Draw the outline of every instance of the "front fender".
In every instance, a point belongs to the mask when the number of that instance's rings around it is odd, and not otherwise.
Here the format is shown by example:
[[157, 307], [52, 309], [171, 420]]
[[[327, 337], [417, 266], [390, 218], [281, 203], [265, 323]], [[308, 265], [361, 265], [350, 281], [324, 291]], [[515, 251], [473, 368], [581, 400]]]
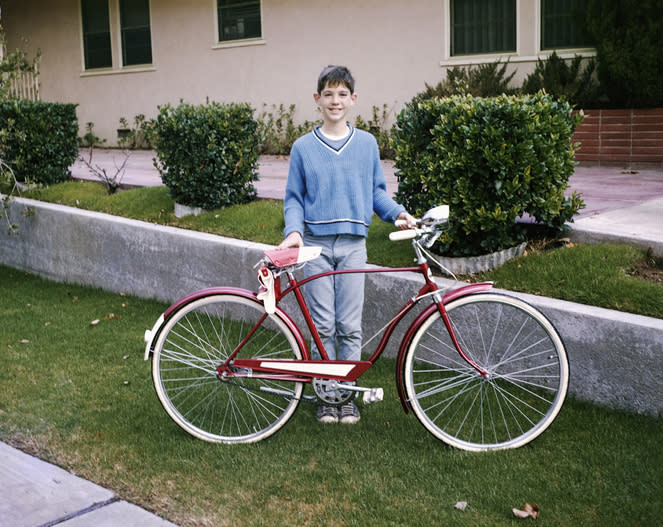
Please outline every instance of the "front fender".
[[[405, 356], [408, 348], [415, 333], [423, 322], [434, 312], [438, 309], [437, 304], [431, 304], [419, 314], [409, 327], [401, 343], [397, 357], [396, 365], [396, 381], [398, 393], [405, 412], [409, 413], [410, 407], [404, 387], [403, 377]], [[442, 304], [446, 306], [448, 303], [461, 297], [486, 291], [492, 288], [493, 282], [482, 282], [480, 283], [470, 284], [450, 291], [442, 297]]]
[[[229, 294], [243, 297], [257, 302], [262, 304], [262, 301], [258, 300], [256, 293], [248, 290], [234, 287], [216, 287], [199, 290], [191, 293], [179, 299], [169, 306], [163, 314], [159, 317], [151, 330], [145, 330], [144, 339], [146, 344], [144, 360], [148, 360], [152, 354], [157, 340], [164, 325], [172, 315], [184, 306], [205, 296]], [[275, 313], [271, 316], [278, 316], [288, 327], [292, 331], [305, 359], [310, 359], [310, 353], [306, 341], [297, 326], [287, 314], [277, 307]]]

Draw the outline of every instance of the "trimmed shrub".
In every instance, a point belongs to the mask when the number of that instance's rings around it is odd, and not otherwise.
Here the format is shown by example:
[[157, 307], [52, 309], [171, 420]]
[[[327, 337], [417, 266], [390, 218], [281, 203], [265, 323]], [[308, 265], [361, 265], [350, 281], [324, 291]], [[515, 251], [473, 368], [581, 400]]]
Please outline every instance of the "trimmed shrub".
[[11, 166], [18, 181], [36, 183], [47, 185], [63, 182], [71, 176], [69, 168], [76, 160], [78, 153], [78, 123], [76, 113], [76, 104], [67, 104], [36, 101], [15, 101], [0, 103], [0, 154], [5, 162]]
[[175, 109], [170, 105], [160, 106], [155, 123], [155, 149], [157, 154], [154, 163], [161, 176], [163, 182], [169, 189], [174, 200], [180, 204], [209, 210], [232, 205], [246, 203], [256, 198], [256, 190], [252, 183], [258, 179], [257, 163], [259, 152], [258, 122], [253, 118], [253, 109], [247, 104], [224, 104], [213, 102], [196, 106], [181, 102]]
[[526, 213], [545, 226], [558, 230], [566, 225], [584, 204], [575, 192], [569, 199], [563, 195], [574, 169], [572, 134], [583, 115], [574, 115], [570, 105], [543, 94], [522, 97], [509, 96], [481, 99], [469, 95], [409, 102], [398, 116], [393, 134], [399, 185], [396, 199], [417, 215], [438, 204], [450, 204], [450, 228], [439, 240], [436, 250], [442, 254], [455, 255], [478, 255], [505, 249], [526, 240], [526, 226], [515, 221]]

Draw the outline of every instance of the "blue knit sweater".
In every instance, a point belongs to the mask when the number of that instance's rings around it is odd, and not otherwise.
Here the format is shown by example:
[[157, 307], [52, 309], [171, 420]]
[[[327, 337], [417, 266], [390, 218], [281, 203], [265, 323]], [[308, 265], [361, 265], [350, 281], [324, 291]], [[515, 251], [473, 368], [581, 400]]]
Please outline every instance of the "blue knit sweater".
[[305, 225], [315, 236], [346, 234], [366, 236], [374, 211], [383, 221], [392, 222], [406, 209], [394, 201], [386, 192], [386, 184], [379, 157], [379, 151], [374, 137], [369, 133], [350, 127], [350, 134], [342, 141], [330, 141], [323, 136], [318, 128], [296, 140], [291, 151], [284, 205], [285, 223], [285, 235], [295, 232], [303, 234]]

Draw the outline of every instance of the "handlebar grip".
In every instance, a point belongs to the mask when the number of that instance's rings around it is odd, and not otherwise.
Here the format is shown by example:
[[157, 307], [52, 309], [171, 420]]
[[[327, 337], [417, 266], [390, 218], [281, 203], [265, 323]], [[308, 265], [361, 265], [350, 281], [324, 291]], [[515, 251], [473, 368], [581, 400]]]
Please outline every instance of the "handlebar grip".
[[398, 241], [412, 239], [417, 236], [417, 229], [409, 229], [407, 230], [402, 230], [391, 232], [389, 235], [389, 239], [392, 241]]
[[401, 226], [406, 225], [406, 220], [401, 219], [397, 219], [394, 223], [395, 226], [400, 228]]

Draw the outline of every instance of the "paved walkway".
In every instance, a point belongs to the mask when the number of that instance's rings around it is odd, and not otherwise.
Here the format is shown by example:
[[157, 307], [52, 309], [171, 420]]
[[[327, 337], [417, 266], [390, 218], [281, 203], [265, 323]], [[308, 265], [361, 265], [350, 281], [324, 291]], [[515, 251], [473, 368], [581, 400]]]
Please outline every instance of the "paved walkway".
[[[37, 459], [0, 442], [0, 526], [25, 527], [48, 526], [79, 527], [93, 525], [100, 527], [168, 526], [172, 524], [134, 505], [118, 499], [112, 492], [75, 476], [53, 465]], [[587, 205], [573, 225], [573, 232], [576, 237], [586, 237], [587, 241], [606, 240], [622, 240], [653, 248], [657, 254], [663, 256], [663, 170], [641, 170], [634, 172], [613, 168], [578, 167], [570, 182], [571, 189], [581, 192]], [[260, 180], [256, 186], [260, 197], [283, 199], [288, 159], [266, 155], [260, 159]], [[153, 165], [153, 152], [133, 152], [128, 161], [122, 183], [128, 186], [150, 186], [161, 185], [161, 180]], [[123, 159], [118, 151], [98, 150], [92, 161], [112, 174]], [[97, 180], [82, 163], [78, 162], [71, 168], [75, 178]], [[384, 162], [389, 192], [395, 192], [397, 184], [392, 163]]]

